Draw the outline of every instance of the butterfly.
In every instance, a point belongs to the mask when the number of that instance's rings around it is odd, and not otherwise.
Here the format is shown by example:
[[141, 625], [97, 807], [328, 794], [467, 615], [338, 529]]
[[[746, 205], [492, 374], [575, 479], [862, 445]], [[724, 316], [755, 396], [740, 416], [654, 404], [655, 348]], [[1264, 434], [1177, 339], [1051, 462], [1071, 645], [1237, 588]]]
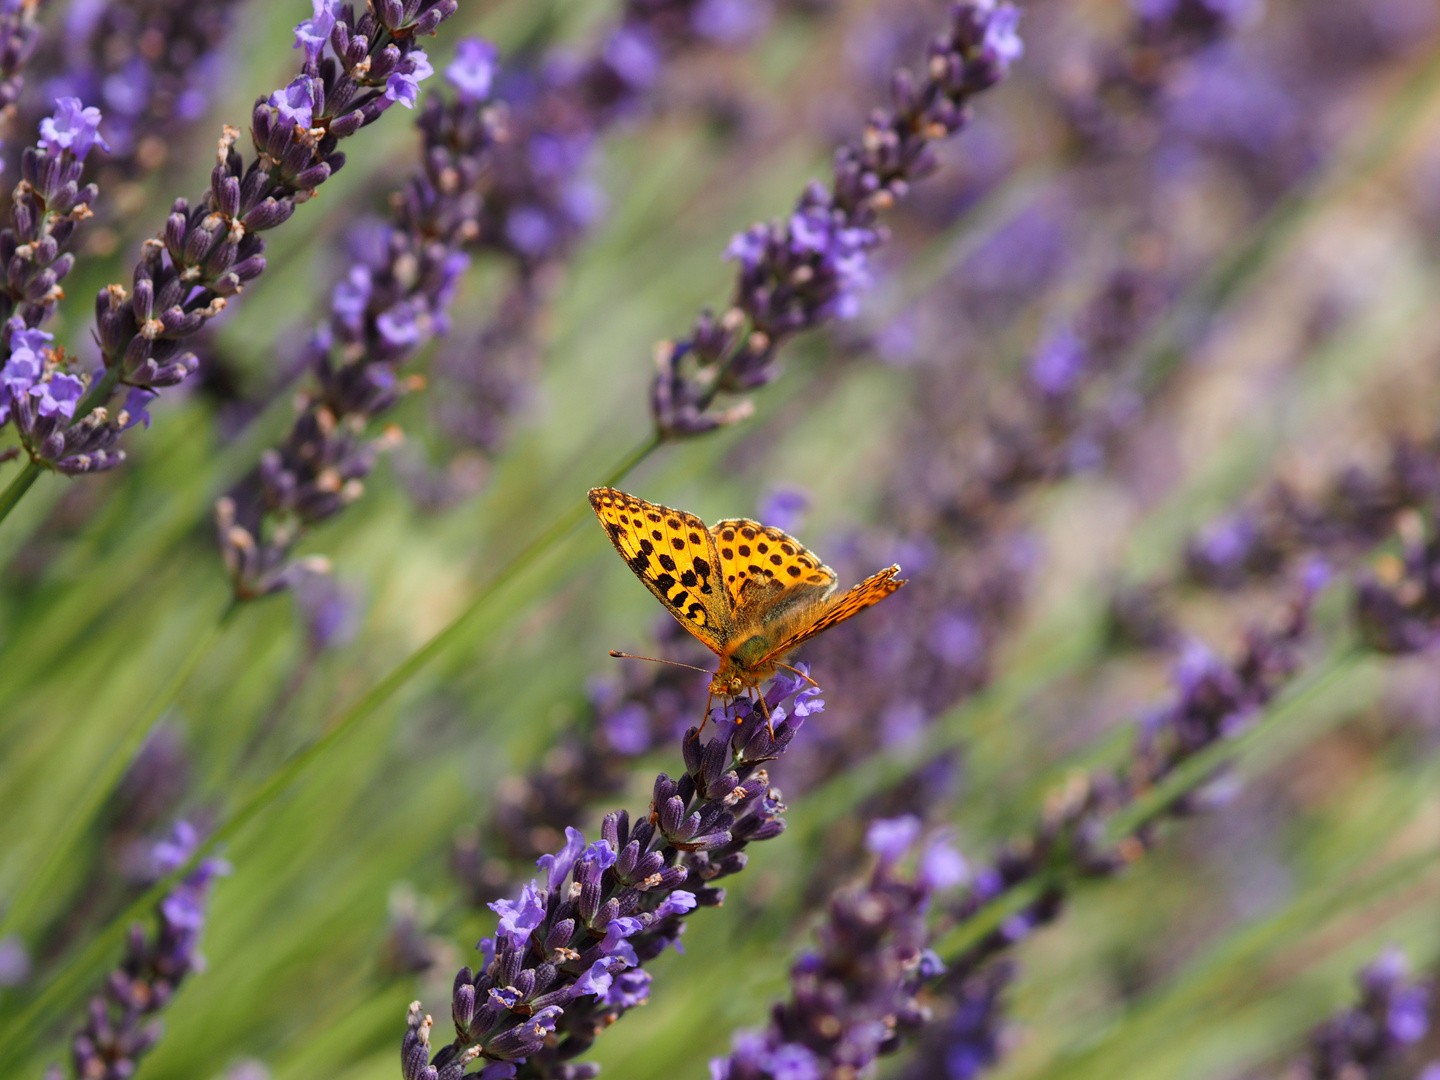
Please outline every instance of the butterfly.
[[708, 527], [695, 515], [648, 502], [614, 488], [591, 488], [588, 500], [611, 541], [631, 569], [684, 628], [720, 658], [709, 687], [711, 698], [733, 699], [748, 690], [758, 693], [759, 685], [783, 668], [814, 682], [783, 660], [805, 641], [872, 606], [905, 585], [895, 564], [873, 575], [836, 598], [837, 574], [791, 535], [749, 519], [727, 519]]

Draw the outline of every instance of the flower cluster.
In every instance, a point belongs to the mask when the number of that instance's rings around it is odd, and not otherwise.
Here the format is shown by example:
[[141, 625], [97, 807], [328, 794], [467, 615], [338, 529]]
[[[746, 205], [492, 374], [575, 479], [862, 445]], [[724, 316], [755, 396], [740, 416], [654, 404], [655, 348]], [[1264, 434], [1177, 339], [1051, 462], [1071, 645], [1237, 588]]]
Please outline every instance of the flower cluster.
[[1387, 554], [1378, 559], [1371, 571], [1362, 574], [1356, 594], [1356, 620], [1366, 644], [1378, 652], [1389, 654], [1407, 654], [1426, 649], [1440, 639], [1440, 535], [1436, 535], [1440, 523], [1432, 510], [1431, 516], [1408, 515], [1401, 519], [1402, 550], [1398, 556]]
[[[100, 470], [119, 464], [124, 455], [109, 450], [120, 430], [159, 389], [176, 385], [196, 369], [197, 360], [184, 344], [265, 268], [263, 232], [282, 224], [345, 162], [337, 143], [376, 119], [394, 103], [414, 106], [420, 81], [432, 71], [416, 37], [431, 33], [456, 10], [458, 0], [436, 0], [418, 5], [387, 2], [356, 16], [349, 5], [314, 0], [314, 15], [296, 31], [306, 59], [300, 76], [253, 107], [251, 133], [256, 155], [247, 167], [236, 146], [241, 134], [228, 126], [219, 144], [209, 190], [196, 206], [178, 198], [159, 236], [146, 242], [130, 289], [113, 283], [96, 296], [96, 332], [105, 371], [77, 408], [64, 435], [47, 443], [25, 442], [34, 464], [69, 472]], [[37, 150], [25, 179], [44, 194], [54, 189], [58, 208], [78, 177], [78, 164], [98, 137], [99, 112], [75, 102], [42, 125], [43, 157]], [[59, 293], [37, 291], [50, 267], [35, 274], [27, 284], [26, 305]], [[128, 396], [127, 407], [112, 421], [106, 409], [120, 386]], [[36, 242], [40, 264], [53, 256], [51, 246]], [[37, 321], [22, 307], [27, 325]]]
[[37, 328], [52, 314], [63, 294], [62, 282], [74, 266], [74, 254], [64, 251], [79, 224], [92, 216], [91, 204], [99, 192], [94, 184], [80, 185], [85, 159], [94, 146], [106, 147], [98, 132], [100, 110], [83, 107], [78, 98], [61, 98], [54, 114], [40, 122], [40, 142], [21, 154], [21, 179], [13, 191], [9, 226], [0, 231], [0, 255], [8, 268], [0, 299], [6, 359], [0, 370], [0, 425], [13, 420], [25, 452], [33, 459], [71, 475], [111, 467], [124, 456], [108, 449], [119, 432], [143, 415], [143, 401], [128, 401], [134, 412], [123, 411], [113, 422], [104, 412], [87, 414], [76, 424], [76, 412], [90, 381], [59, 351], [46, 347], [53, 336]]
[[927, 946], [929, 909], [934, 896], [960, 884], [966, 872], [963, 858], [942, 840], [920, 850], [913, 874], [900, 873], [900, 862], [915, 849], [921, 830], [918, 817], [874, 820], [867, 831], [867, 845], [878, 861], [868, 882], [837, 892], [830, 900], [825, 920], [817, 932], [820, 950], [802, 955], [791, 969], [791, 997], [775, 1006], [765, 1031], [737, 1033], [730, 1057], [711, 1061], [711, 1080], [791, 1080], [798, 1077], [859, 1076], [881, 1055], [898, 1048], [903, 1033], [923, 1025], [930, 1017], [916, 995], [923, 985], [943, 973], [943, 963]]
[[[493, 69], [494, 50], [487, 42], [462, 42], [461, 57], [446, 73], [461, 91], [451, 103], [431, 96], [418, 119], [424, 142], [421, 168], [392, 200], [392, 222], [359, 227], [352, 237], [353, 265], [333, 290], [329, 317], [309, 342], [316, 387], [302, 398], [299, 416], [284, 443], [263, 455], [257, 470], [239, 489], [216, 505], [219, 539], [238, 599], [266, 595], [292, 586], [311, 564], [291, 562], [289, 555], [304, 530], [334, 515], [359, 496], [380, 452], [399, 437], [393, 429], [373, 438], [367, 430], [370, 420], [391, 408], [409, 388], [399, 369], [424, 343], [448, 328], [448, 309], [468, 260], [463, 248], [476, 237], [481, 204], [480, 184], [493, 148], [505, 138], [504, 110], [483, 103]], [[404, 80], [397, 99], [414, 99]], [[305, 23], [296, 34], [310, 48]], [[397, 85], [398, 67], [386, 85]]]
[[[125, 1080], [132, 1075], [140, 1058], [160, 1039], [164, 1027], [155, 1017], [169, 1003], [182, 980], [202, 968], [204, 962], [197, 948], [204, 925], [210, 890], [216, 878], [230, 872], [226, 862], [207, 858], [175, 886], [158, 905], [158, 930], [152, 938], [140, 923], [131, 928], [122, 964], [107, 978], [103, 992], [91, 999], [85, 1024], [72, 1040], [71, 1056], [77, 1080]], [[180, 821], [170, 837], [155, 844], [152, 850], [152, 873], [157, 879], [177, 869], [191, 857], [198, 843], [198, 835], [188, 823]]]
[[[677, 737], [705, 707], [705, 683], [694, 672], [670, 665], [625, 664], [620, 680], [596, 682], [591, 691], [586, 712], [573, 729], [560, 736], [540, 763], [523, 776], [506, 779], [497, 791], [489, 822], [458, 840], [453, 857], [454, 869], [475, 902], [487, 900], [513, 887], [516, 866], [526, 866], [558, 844], [568, 823], [585, 820], [593, 807], [624, 789], [634, 760]], [[697, 664], [707, 655], [674, 620], [666, 616], [658, 634], [659, 651], [666, 657]]]
[[1192, 815], [1215, 805], [1227, 795], [1222, 767], [1175, 797], [1123, 836], [1109, 836], [1112, 819], [1189, 759], [1243, 732], [1300, 667], [1300, 655], [1310, 636], [1310, 610], [1319, 580], [1306, 581], [1284, 622], [1276, 630], [1251, 630], [1241, 654], [1229, 664], [1198, 647], [1192, 647], [1176, 666], [1176, 700], [1142, 720], [1129, 763], [1118, 772], [1097, 771], [1086, 777], [1075, 777], [1049, 799], [1033, 833], [1002, 846], [991, 864], [974, 873], [972, 883], [950, 914], [957, 923], [967, 922], [1027, 882], [1039, 884], [1035, 896], [954, 959], [937, 987], [950, 1004], [940, 1006], [952, 1019], [926, 1031], [912, 1076], [938, 1075], [923, 1070], [943, 1062], [951, 1080], [967, 1080], [997, 1056], [1001, 996], [1013, 973], [1008, 964], [996, 968], [997, 960], [1036, 931], [1060, 917], [1073, 879], [1116, 876], [1158, 842], [1160, 821]]
[[108, 188], [116, 180], [137, 178], [163, 165], [175, 141], [205, 114], [216, 79], [220, 49], [231, 27], [236, 0], [197, 4], [164, 0], [137, 0], [121, 4], [77, 4], [69, 10], [61, 44], [63, 71], [46, 83], [47, 98], [71, 96], [100, 104], [106, 116], [105, 124], [112, 151], [101, 167], [101, 185]]
[[1187, 576], [1194, 582], [1212, 588], [1232, 588], [1273, 577], [1304, 554], [1315, 554], [1333, 562], [1350, 561], [1390, 535], [1403, 516], [1433, 508], [1440, 499], [1440, 437], [1422, 441], [1400, 438], [1394, 440], [1388, 460], [1377, 468], [1346, 467], [1328, 482], [1323, 492], [1308, 496], [1279, 481], [1252, 503], [1210, 522], [1188, 542], [1185, 559]]
[[[457, 1037], [430, 1057], [430, 1018], [414, 1003], [401, 1051], [404, 1080], [457, 1080], [473, 1061], [485, 1062], [480, 1076], [575, 1080], [595, 1074], [594, 1066], [569, 1064], [627, 1010], [647, 1000], [650, 977], [642, 966], [680, 938], [684, 916], [695, 908], [720, 905], [726, 893], [713, 883], [745, 868], [747, 845], [780, 835], [784, 806], [763, 765], [783, 754], [807, 716], [823, 706], [800, 678], [776, 678], [765, 696], [774, 732], [757, 704], [741, 720], [719, 718], [708, 742], [691, 726], [681, 741], [686, 771], [677, 779], [659, 773], [648, 813], [633, 823], [623, 810], [605, 816], [599, 840], [587, 845], [580, 831], [567, 826], [565, 847], [538, 860], [547, 881], [528, 883], [517, 899], [491, 903], [499, 918], [496, 936], [479, 942], [484, 959], [478, 971], [465, 966], [456, 976], [451, 1006]], [[793, 697], [789, 714], [782, 704]]]
[[1412, 979], [1405, 955], [1397, 949], [1389, 949], [1364, 968], [1357, 977], [1360, 994], [1359, 1003], [1338, 1013], [1311, 1031], [1308, 1053], [1296, 1072], [1306, 1080], [1361, 1080], [1382, 1075], [1425, 1035], [1429, 1027], [1429, 1012], [1432, 987], [1429, 981]]
[[[436, 475], [421, 467], [411, 467], [411, 485], [422, 505], [442, 506], [474, 491], [478, 480], [475, 453], [492, 454], [504, 436], [503, 419], [514, 412], [533, 381], [537, 363], [536, 324], [546, 306], [559, 270], [600, 216], [605, 200], [593, 177], [600, 139], [617, 120], [635, 114], [654, 93], [667, 63], [707, 45], [735, 45], [762, 29], [768, 12], [763, 0], [629, 0], [618, 23], [601, 35], [592, 51], [579, 57], [562, 48], [551, 50], [527, 67], [519, 60], [502, 87], [507, 100], [509, 139], [493, 153], [474, 249], [504, 257], [516, 267], [517, 278], [486, 325], [444, 346], [433, 367], [444, 388], [433, 399], [437, 424], [462, 451], [446, 474]], [[471, 72], [487, 58], [462, 42], [456, 66]]]
[[661, 345], [656, 358], [659, 370], [652, 387], [652, 408], [659, 434], [669, 438], [697, 434], [744, 417], [746, 403], [716, 410], [716, 396], [744, 392], [774, 379], [776, 351], [784, 340], [798, 331], [856, 313], [858, 293], [870, 282], [869, 253], [887, 238], [877, 216], [904, 197], [913, 183], [939, 168], [933, 144], [965, 126], [971, 97], [997, 84], [1023, 49], [1016, 31], [1019, 15], [1015, 8], [988, 0], [970, 0], [955, 4], [949, 32], [931, 44], [924, 77], [918, 80], [902, 69], [893, 81], [894, 108], [875, 112], [861, 137], [838, 150], [831, 187], [811, 183], [788, 220], [756, 225], [735, 237], [725, 255], [740, 264], [733, 306], [718, 318], [704, 311], [687, 339]]

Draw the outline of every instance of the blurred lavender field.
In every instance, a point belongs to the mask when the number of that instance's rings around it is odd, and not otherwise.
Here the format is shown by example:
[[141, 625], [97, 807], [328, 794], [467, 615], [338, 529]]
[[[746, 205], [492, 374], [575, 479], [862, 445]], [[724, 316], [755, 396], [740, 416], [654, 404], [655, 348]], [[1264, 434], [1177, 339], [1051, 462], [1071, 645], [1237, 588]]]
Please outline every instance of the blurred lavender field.
[[[5, 0], [0, 6], [0, 182], [13, 189], [0, 250], [0, 758], [0, 1075], [93, 1078], [610, 1078], [1440, 1079], [1440, 459], [1440, 8], [1438, 0], [375, 0], [371, 3]], [[746, 704], [705, 715], [705, 675], [606, 656], [609, 649], [713, 666], [611, 552], [585, 498], [599, 484], [715, 520], [746, 515], [798, 535], [850, 584], [895, 561], [910, 585], [797, 653], [821, 693], [785, 672], [765, 690], [775, 729]]]

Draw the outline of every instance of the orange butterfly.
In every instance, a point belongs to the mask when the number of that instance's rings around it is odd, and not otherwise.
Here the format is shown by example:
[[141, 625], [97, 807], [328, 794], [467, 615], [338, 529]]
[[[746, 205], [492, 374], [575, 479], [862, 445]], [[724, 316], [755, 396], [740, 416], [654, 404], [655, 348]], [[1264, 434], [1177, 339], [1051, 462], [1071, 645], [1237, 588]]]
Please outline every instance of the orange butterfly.
[[903, 585], [897, 564], [878, 572], [836, 599], [836, 573], [789, 534], [749, 519], [728, 519], [707, 528], [696, 516], [646, 501], [612, 488], [594, 488], [588, 493], [591, 505], [612, 542], [631, 569], [684, 627], [721, 660], [709, 686], [710, 697], [735, 698], [747, 689], [758, 691], [758, 685], [783, 668], [811, 680], [783, 661], [801, 643], [889, 596]]

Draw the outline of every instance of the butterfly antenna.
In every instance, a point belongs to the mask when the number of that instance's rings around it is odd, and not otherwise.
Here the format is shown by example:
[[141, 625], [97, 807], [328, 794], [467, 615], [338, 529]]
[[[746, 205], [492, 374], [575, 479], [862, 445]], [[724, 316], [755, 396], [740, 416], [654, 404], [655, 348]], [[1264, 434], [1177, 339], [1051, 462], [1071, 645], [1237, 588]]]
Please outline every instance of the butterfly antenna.
[[634, 654], [630, 654], [610, 649], [609, 656], [617, 658], [629, 658], [638, 659], [694, 670], [709, 675], [714, 673], [706, 669], [687, 664], [666, 660], [641, 656]]
[[821, 689], [820, 685], [812, 678], [807, 674], [787, 664], [777, 662], [776, 666], [787, 670], [795, 674], [817, 689]]

